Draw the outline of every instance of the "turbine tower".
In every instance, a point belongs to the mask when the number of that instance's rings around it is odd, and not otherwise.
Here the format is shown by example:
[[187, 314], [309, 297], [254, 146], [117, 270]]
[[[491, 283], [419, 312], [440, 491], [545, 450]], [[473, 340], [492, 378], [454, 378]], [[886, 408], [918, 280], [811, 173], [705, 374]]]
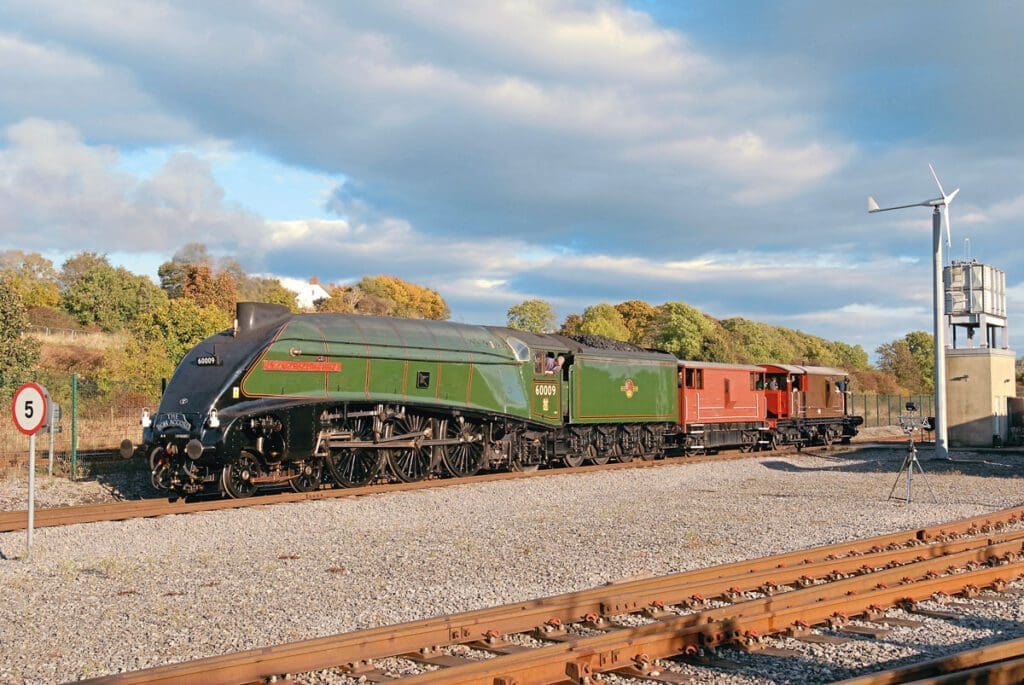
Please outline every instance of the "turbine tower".
[[937, 458], [948, 459], [948, 434], [946, 416], [945, 356], [945, 347], [944, 340], [945, 326], [943, 318], [944, 298], [942, 275], [943, 268], [941, 230], [942, 219], [939, 214], [944, 214], [946, 231], [946, 243], [949, 248], [951, 236], [949, 212], [949, 206], [959, 192], [959, 187], [947, 196], [933, 167], [929, 163], [929, 168], [942, 197], [911, 204], [881, 208], [874, 197], [868, 196], [868, 212], [873, 213], [920, 206], [932, 208], [933, 240], [933, 317], [934, 361], [935, 417], [935, 453]]

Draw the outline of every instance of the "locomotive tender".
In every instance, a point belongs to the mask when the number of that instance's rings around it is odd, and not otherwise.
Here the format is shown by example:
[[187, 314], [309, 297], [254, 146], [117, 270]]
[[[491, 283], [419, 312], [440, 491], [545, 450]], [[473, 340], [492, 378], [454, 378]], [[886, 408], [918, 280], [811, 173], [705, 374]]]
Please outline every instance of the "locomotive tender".
[[[363, 486], [386, 474], [411, 482], [439, 474], [460, 477], [495, 469], [531, 470], [539, 466], [653, 459], [672, 451], [738, 445], [751, 449], [786, 442], [826, 442], [855, 435], [859, 417], [847, 417], [843, 402], [831, 402], [831, 414], [807, 413], [814, 379], [827, 375], [812, 367], [721, 365], [681, 362], [665, 352], [597, 348], [560, 335], [541, 335], [511, 329], [433, 321], [323, 313], [294, 315], [284, 306], [240, 302], [234, 329], [208, 337], [185, 355], [166, 388], [156, 414], [143, 417], [143, 448], [149, 456], [154, 486], [175, 497], [218, 491], [232, 497], [247, 497], [261, 487], [287, 484], [297, 491], [312, 491], [327, 481], [339, 487]], [[784, 374], [788, 384], [773, 397], [766, 382]]]

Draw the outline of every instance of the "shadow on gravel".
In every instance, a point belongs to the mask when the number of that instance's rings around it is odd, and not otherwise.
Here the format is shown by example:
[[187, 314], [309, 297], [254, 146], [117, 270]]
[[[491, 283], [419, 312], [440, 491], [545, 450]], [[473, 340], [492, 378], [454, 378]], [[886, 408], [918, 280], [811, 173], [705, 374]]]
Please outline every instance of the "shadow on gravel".
[[[794, 464], [781, 459], [768, 459], [760, 462], [765, 468], [792, 473], [829, 471], [851, 473], [877, 473], [886, 472], [895, 473], [907, 455], [907, 445], [894, 444], [892, 448], [871, 447], [832, 454], [824, 452], [804, 452], [799, 456], [820, 461], [820, 466]], [[954, 450], [952, 459], [942, 460], [933, 458], [930, 450], [918, 449], [918, 460], [926, 474], [1008, 478], [1024, 478], [1024, 454], [1005, 452], [976, 453]]]
[[108, 460], [83, 463], [78, 481], [94, 481], [115, 500], [132, 500], [158, 498], [163, 496], [151, 486], [148, 466], [143, 459], [136, 456], [126, 460]]

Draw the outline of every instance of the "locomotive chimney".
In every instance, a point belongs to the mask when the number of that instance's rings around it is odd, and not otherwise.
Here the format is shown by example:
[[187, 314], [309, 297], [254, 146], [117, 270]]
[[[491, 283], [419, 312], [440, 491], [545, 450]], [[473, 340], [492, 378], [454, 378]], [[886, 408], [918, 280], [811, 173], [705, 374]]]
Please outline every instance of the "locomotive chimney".
[[244, 335], [252, 331], [279, 324], [291, 317], [291, 311], [287, 306], [274, 304], [255, 302], [238, 302], [236, 308], [236, 335]]

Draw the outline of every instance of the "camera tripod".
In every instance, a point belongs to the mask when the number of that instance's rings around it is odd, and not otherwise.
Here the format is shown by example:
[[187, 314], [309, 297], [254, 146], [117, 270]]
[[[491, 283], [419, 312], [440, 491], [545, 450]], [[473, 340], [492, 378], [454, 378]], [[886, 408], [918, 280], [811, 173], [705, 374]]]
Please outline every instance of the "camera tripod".
[[900, 421], [904, 431], [908, 434], [909, 442], [907, 453], [899, 469], [891, 490], [887, 499], [892, 500], [901, 476], [906, 473], [906, 496], [905, 501], [909, 504], [912, 500], [912, 484], [915, 465], [936, 504], [938, 502], [934, 492], [917, 457], [917, 451], [913, 433], [916, 428], [920, 427], [914, 416], [906, 417], [901, 416]]

